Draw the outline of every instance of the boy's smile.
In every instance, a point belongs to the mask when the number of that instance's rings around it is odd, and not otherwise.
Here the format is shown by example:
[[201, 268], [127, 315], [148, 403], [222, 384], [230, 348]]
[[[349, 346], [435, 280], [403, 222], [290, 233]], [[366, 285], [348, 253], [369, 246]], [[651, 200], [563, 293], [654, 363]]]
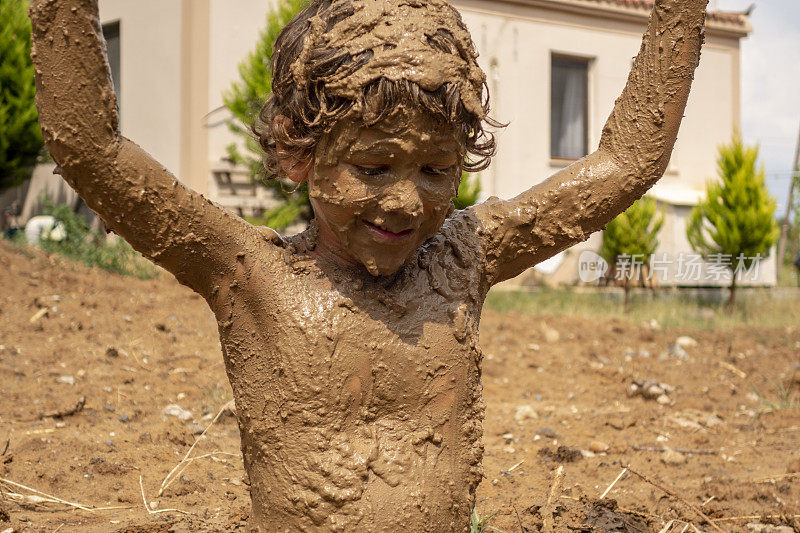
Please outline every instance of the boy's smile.
[[464, 145], [455, 129], [433, 122], [416, 111], [404, 118], [400, 112], [372, 127], [358, 126], [356, 122], [342, 121], [319, 143], [309, 179], [310, 198], [319, 226], [319, 244], [321, 252], [331, 254], [341, 262], [351, 264], [362, 263], [373, 276], [395, 273], [417, 249], [438, 231], [450, 211], [460, 178]]

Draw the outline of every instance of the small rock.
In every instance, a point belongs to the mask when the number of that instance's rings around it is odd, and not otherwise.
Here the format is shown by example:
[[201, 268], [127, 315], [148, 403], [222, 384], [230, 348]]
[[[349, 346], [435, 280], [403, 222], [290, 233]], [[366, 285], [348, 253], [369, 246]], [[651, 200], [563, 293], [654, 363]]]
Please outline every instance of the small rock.
[[527, 420], [532, 419], [538, 418], [538, 414], [532, 405], [522, 405], [515, 408], [514, 420], [518, 423], [522, 423]]
[[205, 429], [204, 427], [196, 423], [191, 423], [188, 427], [190, 431], [191, 431], [193, 435], [197, 435], [202, 434]]
[[513, 440], [513, 434], [509, 433], [506, 433], [501, 436], [509, 445]]
[[115, 445], [114, 441], [109, 439], [105, 441], [105, 444], [110, 447], [114, 447]]
[[[653, 380], [645, 379], [637, 379], [630, 384], [627, 391], [628, 397], [639, 396], [649, 400], [658, 400], [662, 396], [667, 396], [674, 391], [673, 387], [664, 383], [660, 383]], [[671, 402], [671, 398], [667, 398]]]
[[673, 343], [675, 344], [670, 345], [668, 349], [659, 356], [659, 361], [664, 361], [669, 359], [688, 360], [689, 356], [685, 349], [677, 343]]
[[600, 441], [592, 441], [589, 446], [589, 451], [596, 453], [607, 453], [610, 449], [610, 445], [604, 442]]
[[75, 379], [73, 376], [65, 375], [64, 376], [60, 376], [56, 381], [63, 384], [74, 385], [75, 383]]
[[129, 415], [125, 414], [123, 414], [119, 416], [118, 419], [120, 422], [125, 423], [129, 422], [130, 418]]
[[193, 414], [189, 411], [182, 408], [176, 404], [169, 404], [162, 410], [162, 414], [169, 416], [174, 416], [183, 421], [189, 420], [193, 418]]
[[158, 508], [159, 502], [155, 500], [154, 500], [149, 503], [149, 506], [151, 510], [155, 510]]
[[560, 341], [560, 333], [556, 330], [548, 326], [546, 323], [542, 322], [540, 327], [541, 331], [545, 338], [548, 343], [554, 343]]
[[112, 358], [118, 358], [119, 356], [119, 351], [114, 347], [108, 347], [105, 353], [106, 356]]
[[697, 347], [698, 343], [694, 338], [687, 336], [680, 336], [675, 340], [675, 344], [682, 348], [686, 348]]
[[115, 412], [116, 410], [116, 408], [114, 406], [107, 404], [105, 406], [104, 404], [104, 409], [110, 412]]
[[681, 453], [671, 449], [668, 449], [663, 452], [661, 456], [661, 460], [664, 464], [669, 465], [681, 465], [686, 463], [687, 461], [686, 457]]
[[503, 451], [510, 454], [514, 454], [516, 450], [515, 449], [515, 448], [511, 446], [507, 446], [503, 448]]
[[747, 530], [754, 533], [792, 533], [795, 531], [792, 527], [786, 526], [777, 526], [765, 524], [758, 522], [753, 522], [746, 525]]
[[556, 438], [558, 437], [558, 433], [557, 433], [553, 430], [550, 428], [544, 427], [546, 428], [541, 428], [535, 433], [538, 435], [545, 438]]
[[672, 403], [671, 399], [665, 394], [661, 394], [656, 398], [656, 402], [661, 405], [671, 405]]

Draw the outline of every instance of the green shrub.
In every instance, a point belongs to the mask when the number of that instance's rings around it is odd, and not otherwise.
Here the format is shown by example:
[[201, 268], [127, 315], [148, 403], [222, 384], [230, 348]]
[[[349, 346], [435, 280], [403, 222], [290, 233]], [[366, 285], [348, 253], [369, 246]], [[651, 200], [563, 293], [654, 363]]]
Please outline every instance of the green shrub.
[[31, 45], [31, 25], [26, 13], [28, 0], [0, 0], [0, 192], [17, 185], [28, 179], [43, 147], [43, 141], [34, 100], [35, 91], [34, 76], [34, 68], [30, 57]]
[[[228, 124], [229, 130], [239, 137], [240, 143], [232, 143], [226, 148], [228, 157], [234, 164], [246, 167], [254, 181], [265, 177], [262, 163], [263, 151], [258, 142], [251, 133], [249, 127], [270, 94], [272, 77], [271, 64], [274, 43], [282, 28], [298, 13], [309, 4], [309, 0], [279, 0], [275, 6], [267, 13], [266, 24], [260, 34], [253, 50], [238, 66], [240, 76], [223, 95], [223, 102], [235, 117]], [[284, 229], [298, 219], [310, 220], [312, 214], [308, 198], [307, 186], [303, 184], [298, 187], [290, 180], [276, 177], [262, 181], [275, 195], [278, 205], [266, 212], [263, 217], [252, 221], [279, 230]]]
[[464, 172], [462, 175], [458, 190], [457, 195], [453, 200], [456, 209], [463, 209], [477, 203], [481, 190], [479, 175], [474, 175]]
[[45, 214], [52, 216], [63, 225], [66, 237], [59, 241], [40, 239], [38, 246], [44, 250], [58, 254], [92, 267], [98, 267], [113, 273], [132, 276], [142, 279], [149, 279], [156, 275], [156, 269], [127, 243], [122, 239], [118, 239], [114, 242], [109, 242], [98, 233], [90, 230], [86, 217], [76, 214], [67, 204], [55, 205], [49, 202], [45, 202]]
[[770, 249], [778, 240], [779, 228], [774, 218], [776, 203], [767, 190], [763, 166], [758, 165], [758, 146], [745, 146], [739, 134], [735, 133], [731, 144], [720, 146], [717, 162], [719, 180], [707, 182], [707, 198], [692, 210], [687, 226], [687, 238], [693, 249], [708, 259], [726, 257], [730, 261], [725, 265], [732, 271], [728, 309], [733, 309], [737, 276], [737, 269], [749, 269], [755, 261], [768, 256]]
[[659, 212], [656, 201], [649, 197], [644, 197], [635, 202], [624, 212], [619, 215], [608, 224], [603, 232], [600, 254], [603, 258], [613, 269], [617, 266], [628, 268], [628, 272], [620, 272], [624, 291], [624, 307], [628, 310], [631, 285], [634, 279], [641, 280], [644, 273], [643, 269], [648, 267], [650, 259], [658, 246], [659, 242], [657, 236], [664, 222], [663, 215]]

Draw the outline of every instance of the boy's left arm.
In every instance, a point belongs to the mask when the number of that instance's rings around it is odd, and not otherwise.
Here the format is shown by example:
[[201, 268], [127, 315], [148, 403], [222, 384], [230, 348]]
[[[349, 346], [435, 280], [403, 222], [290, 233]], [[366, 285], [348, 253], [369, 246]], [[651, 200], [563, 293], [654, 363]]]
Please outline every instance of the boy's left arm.
[[470, 209], [478, 220], [485, 252], [488, 281], [492, 284], [514, 277], [526, 269], [587, 238], [605, 225], [645, 193], [663, 174], [669, 161], [689, 94], [694, 72], [699, 60], [707, 0], [656, 0], [642, 45], [623, 92], [603, 130], [599, 149], [513, 199], [505, 201], [494, 198]]

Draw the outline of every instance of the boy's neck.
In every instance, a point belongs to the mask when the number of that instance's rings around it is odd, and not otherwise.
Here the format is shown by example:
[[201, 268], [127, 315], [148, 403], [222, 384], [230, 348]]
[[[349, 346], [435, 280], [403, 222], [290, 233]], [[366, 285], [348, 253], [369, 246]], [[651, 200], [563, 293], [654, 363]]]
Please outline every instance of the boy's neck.
[[314, 242], [314, 247], [310, 250], [310, 256], [326, 264], [339, 268], [352, 271], [367, 273], [366, 268], [339, 246], [336, 245], [336, 239], [330, 230], [321, 225], [314, 218], [306, 231], [309, 240]]

